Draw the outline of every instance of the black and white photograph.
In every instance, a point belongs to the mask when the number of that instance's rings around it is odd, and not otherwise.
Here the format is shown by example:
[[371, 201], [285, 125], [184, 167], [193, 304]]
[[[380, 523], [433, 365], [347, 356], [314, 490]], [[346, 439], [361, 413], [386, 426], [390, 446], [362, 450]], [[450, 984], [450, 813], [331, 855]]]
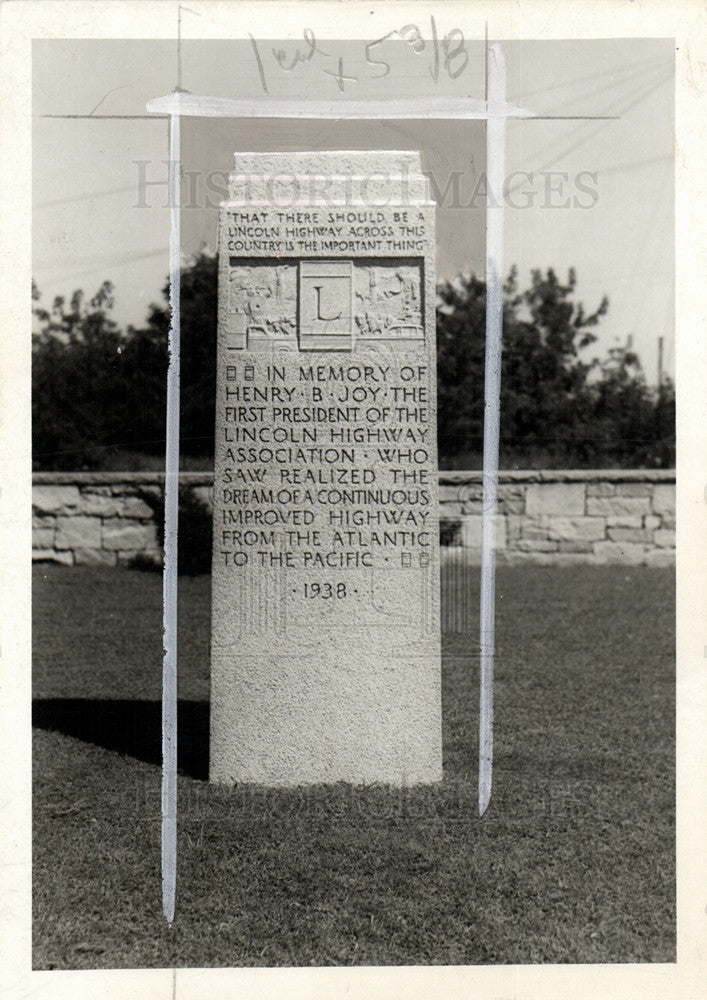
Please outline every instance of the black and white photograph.
[[8, 612], [0, 643], [6, 719], [2, 985], [12, 997], [382, 996], [704, 996], [705, 650], [705, 455], [702, 163], [705, 19], [699, 4], [579, 4], [288, 2], [19, 2], [1, 8], [5, 185], [0, 487]]

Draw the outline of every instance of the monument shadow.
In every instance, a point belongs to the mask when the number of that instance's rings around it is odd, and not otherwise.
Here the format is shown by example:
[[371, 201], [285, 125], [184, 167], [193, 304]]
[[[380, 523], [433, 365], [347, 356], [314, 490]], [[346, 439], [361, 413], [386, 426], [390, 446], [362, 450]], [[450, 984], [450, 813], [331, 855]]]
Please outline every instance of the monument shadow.
[[[160, 701], [111, 700], [72, 698], [49, 698], [32, 701], [32, 725], [37, 728], [60, 733], [157, 766], [162, 764], [162, 709]], [[178, 705], [178, 771], [184, 775], [200, 780], [208, 780], [209, 742], [209, 702], [179, 700]]]

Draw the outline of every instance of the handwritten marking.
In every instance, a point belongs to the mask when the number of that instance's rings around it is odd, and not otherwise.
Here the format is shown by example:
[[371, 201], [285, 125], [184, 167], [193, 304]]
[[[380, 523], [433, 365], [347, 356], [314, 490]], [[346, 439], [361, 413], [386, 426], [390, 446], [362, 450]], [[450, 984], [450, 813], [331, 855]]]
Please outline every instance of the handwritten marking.
[[313, 57], [315, 52], [327, 58], [329, 54], [318, 48], [313, 31], [306, 27], [303, 31], [303, 36], [309, 50], [306, 55], [302, 55], [301, 50], [297, 48], [289, 65], [286, 65], [287, 55], [284, 49], [277, 50], [273, 49], [273, 55], [280, 68], [287, 72], [291, 71], [300, 63], [308, 63]]
[[432, 15], [430, 18], [432, 35], [434, 58], [434, 70], [430, 68], [430, 74], [434, 82], [437, 83], [439, 76], [439, 43], [435, 18]]
[[257, 43], [253, 36], [249, 32], [249, 36], [255, 56], [260, 79], [261, 85], [263, 89], [264, 93], [268, 94], [269, 92], [267, 85], [262, 61], [260, 55]]
[[[272, 58], [277, 69], [290, 74], [300, 65], [309, 64], [317, 56], [327, 59], [338, 59], [338, 71], [322, 66], [321, 72], [336, 79], [339, 91], [343, 94], [345, 82], [355, 83], [362, 79], [381, 79], [389, 75], [392, 69], [386, 59], [372, 53], [374, 48], [395, 39], [403, 40], [415, 56], [422, 56], [427, 49], [427, 43], [418, 24], [407, 23], [364, 45], [363, 52], [366, 64], [373, 69], [381, 71], [362, 76], [343, 74], [343, 56], [326, 52], [318, 46], [314, 32], [310, 27], [303, 30], [303, 37], [306, 47], [303, 51], [298, 45], [291, 55], [283, 48], [271, 48]], [[442, 56], [444, 70], [451, 80], [457, 79], [465, 70], [470, 60], [462, 30], [457, 26], [452, 27], [444, 36], [440, 42], [435, 17], [430, 15], [430, 26], [432, 50], [432, 65], [427, 67], [436, 85], [439, 81]], [[257, 40], [249, 34], [263, 93], [269, 93], [265, 67]]]
[[358, 82], [358, 77], [345, 76], [343, 72], [343, 58], [340, 56], [338, 63], [338, 72], [334, 72], [324, 68], [323, 72], [334, 77], [337, 81], [338, 86], [341, 93], [344, 93], [344, 81], [353, 82]]

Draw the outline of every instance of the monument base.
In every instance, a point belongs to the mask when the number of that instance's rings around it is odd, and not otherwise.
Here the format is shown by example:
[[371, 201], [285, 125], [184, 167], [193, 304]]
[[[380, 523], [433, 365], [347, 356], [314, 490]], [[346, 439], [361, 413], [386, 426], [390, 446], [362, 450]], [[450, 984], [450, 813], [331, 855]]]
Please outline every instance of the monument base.
[[349, 648], [336, 657], [311, 648], [298, 657], [277, 656], [278, 675], [276, 685], [247, 657], [229, 659], [228, 681], [223, 673], [212, 694], [210, 781], [220, 783], [259, 783], [274, 786], [290, 786], [340, 782], [405, 786], [442, 780], [441, 721], [439, 710], [439, 671], [434, 669], [435, 658], [385, 659], [362, 635], [352, 636]]

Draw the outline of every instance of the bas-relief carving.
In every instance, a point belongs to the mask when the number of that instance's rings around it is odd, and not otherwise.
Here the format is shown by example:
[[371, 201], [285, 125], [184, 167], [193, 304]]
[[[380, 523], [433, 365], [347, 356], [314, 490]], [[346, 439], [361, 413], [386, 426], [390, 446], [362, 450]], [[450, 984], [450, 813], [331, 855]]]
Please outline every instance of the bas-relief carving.
[[254, 261], [251, 265], [233, 266], [230, 271], [229, 292], [229, 312], [241, 317], [242, 331], [249, 336], [268, 339], [294, 338], [296, 334], [297, 290], [297, 266], [260, 264]]
[[[366, 344], [404, 339], [424, 339], [422, 308], [422, 266], [415, 263], [390, 263], [360, 264], [354, 261], [354, 315], [356, 338]], [[290, 342], [295, 346], [297, 330], [298, 267], [297, 263], [278, 265], [254, 262], [246, 264], [233, 264], [230, 269], [228, 307], [230, 318], [229, 328], [243, 336], [240, 346], [245, 348], [247, 340]]]
[[372, 264], [355, 268], [355, 317], [358, 336], [365, 339], [402, 338], [423, 338], [422, 318], [421, 267], [414, 264]]

